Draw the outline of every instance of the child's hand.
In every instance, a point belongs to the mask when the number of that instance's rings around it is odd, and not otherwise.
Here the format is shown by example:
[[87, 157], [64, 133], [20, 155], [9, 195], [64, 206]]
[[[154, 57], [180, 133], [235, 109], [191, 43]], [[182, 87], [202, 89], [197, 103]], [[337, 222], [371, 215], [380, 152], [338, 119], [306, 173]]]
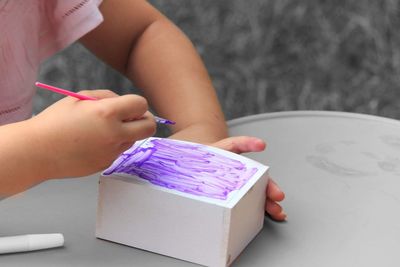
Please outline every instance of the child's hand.
[[[231, 137], [223, 139], [211, 145], [216, 147], [240, 154], [240, 153], [253, 152], [259, 152], [264, 150], [266, 146], [264, 142], [259, 138], [244, 136], [240, 136], [236, 137]], [[283, 200], [285, 196], [284, 194], [272, 179], [269, 179], [267, 187], [267, 195], [265, 205], [265, 209], [272, 219], [279, 221], [282, 221], [286, 219], [286, 215], [283, 211], [281, 206], [277, 203]]]
[[51, 106], [35, 117], [30, 120], [32, 135], [40, 145], [41, 153], [46, 155], [49, 167], [48, 178], [55, 178], [84, 176], [101, 170], [109, 166], [118, 155], [128, 148], [136, 141], [153, 135], [156, 128], [154, 117], [148, 111], [147, 101], [143, 97], [136, 95], [129, 95], [119, 96], [107, 90], [96, 90], [80, 92], [84, 95], [92, 96], [100, 100], [79, 100], [69, 97], [64, 98]]

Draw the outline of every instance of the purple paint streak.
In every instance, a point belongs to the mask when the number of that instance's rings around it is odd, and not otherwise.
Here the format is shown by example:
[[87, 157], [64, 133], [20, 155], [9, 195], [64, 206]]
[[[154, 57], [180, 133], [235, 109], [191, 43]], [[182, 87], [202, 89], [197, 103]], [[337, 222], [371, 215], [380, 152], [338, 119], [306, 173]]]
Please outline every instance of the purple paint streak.
[[203, 196], [218, 199], [225, 200], [231, 191], [238, 190], [259, 170], [255, 167], [249, 168], [243, 163], [239, 161], [228, 157], [222, 154], [218, 154], [210, 150], [206, 146], [198, 144], [173, 140], [169, 139], [153, 138], [136, 148], [134, 147], [124, 152], [103, 174], [108, 175], [115, 173], [133, 175], [139, 177], [159, 186], [199, 196]]

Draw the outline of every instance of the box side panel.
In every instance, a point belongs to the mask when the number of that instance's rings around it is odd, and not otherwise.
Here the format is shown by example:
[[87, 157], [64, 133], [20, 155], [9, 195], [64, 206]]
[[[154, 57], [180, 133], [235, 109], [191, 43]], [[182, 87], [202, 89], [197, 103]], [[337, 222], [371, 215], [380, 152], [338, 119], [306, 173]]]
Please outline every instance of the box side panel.
[[145, 184], [125, 181], [118, 178], [108, 177], [100, 177], [99, 196], [97, 216], [96, 236], [100, 238], [127, 245], [208, 266], [216, 266], [221, 254], [222, 242], [224, 238], [223, 223], [223, 207], [206, 203], [158, 190]]
[[234, 260], [260, 231], [262, 229], [264, 221], [265, 206], [266, 188], [268, 177], [268, 173], [265, 173], [231, 210], [231, 217], [227, 252], [227, 256], [228, 261], [226, 265], [230, 265]]

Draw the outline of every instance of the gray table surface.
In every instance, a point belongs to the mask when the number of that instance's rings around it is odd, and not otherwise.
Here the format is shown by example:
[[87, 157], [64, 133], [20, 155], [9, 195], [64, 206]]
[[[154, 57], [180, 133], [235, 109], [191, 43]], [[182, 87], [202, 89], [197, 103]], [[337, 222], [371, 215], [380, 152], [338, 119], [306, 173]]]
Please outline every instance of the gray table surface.
[[[229, 123], [231, 135], [251, 135], [260, 137], [268, 141], [268, 149], [261, 153], [247, 154], [252, 158], [269, 165], [271, 175], [285, 191], [287, 197], [283, 204], [289, 217], [286, 223], [277, 223], [266, 219], [264, 228], [234, 263], [235, 267], [244, 266], [400, 266], [400, 178], [400, 122], [372, 116], [337, 112], [298, 111], [256, 115], [234, 120]], [[23, 234], [59, 232], [65, 234], [65, 246], [61, 248], [25, 253], [0, 255], [0, 266], [198, 266], [187, 262], [94, 238], [98, 175], [93, 175], [85, 178], [51, 181], [46, 182], [18, 195], [0, 201], [0, 236]]]

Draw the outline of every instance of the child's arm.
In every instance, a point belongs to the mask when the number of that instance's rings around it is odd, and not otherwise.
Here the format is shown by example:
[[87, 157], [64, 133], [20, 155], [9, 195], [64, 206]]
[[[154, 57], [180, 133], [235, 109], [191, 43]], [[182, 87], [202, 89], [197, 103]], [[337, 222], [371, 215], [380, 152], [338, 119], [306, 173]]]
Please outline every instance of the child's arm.
[[[178, 122], [172, 127], [173, 133], [172, 138], [180, 139], [215, 145], [228, 150], [237, 151], [241, 146], [240, 152], [248, 152], [260, 150], [256, 147], [252, 147], [252, 141], [244, 139], [227, 138], [227, 127], [216, 94], [204, 65], [192, 44], [184, 34], [172, 23], [148, 3], [143, 0], [104, 0], [100, 7], [105, 21], [81, 39], [82, 43], [107, 63], [126, 76], [140, 88], [155, 110], [160, 116]], [[266, 209], [272, 217], [281, 221], [285, 216], [277, 201], [283, 200], [283, 194], [276, 185], [270, 181], [267, 192]], [[237, 140], [232, 148], [225, 145], [233, 140]]]
[[[212, 144], [212, 145], [238, 154], [250, 152], [259, 152], [263, 151], [266, 147], [265, 142], [259, 138], [246, 136], [237, 136], [233, 137], [226, 138]], [[279, 202], [285, 199], [285, 194], [272, 179], [269, 179], [266, 194], [265, 209], [271, 218], [277, 221], [284, 221], [287, 217]]]
[[193, 45], [179, 29], [148, 3], [142, 0], [104, 0], [100, 7], [105, 21], [80, 40], [99, 57], [129, 78], [141, 89], [151, 105], [160, 116], [178, 122], [172, 129], [174, 133], [173, 138], [183, 139], [206, 143], [211, 143], [227, 136], [227, 128], [213, 87], [207, 72]]
[[117, 156], [132, 145], [134, 141], [151, 136], [155, 130], [154, 118], [147, 110], [147, 101], [140, 96], [130, 95], [118, 97], [110, 91], [97, 90], [83, 93], [100, 99], [98, 100], [79, 100], [69, 97], [62, 99], [31, 119], [21, 122], [0, 126], [0, 199], [25, 190], [43, 181], [53, 178], [60, 178], [85, 176], [102, 170], [110, 165]]

